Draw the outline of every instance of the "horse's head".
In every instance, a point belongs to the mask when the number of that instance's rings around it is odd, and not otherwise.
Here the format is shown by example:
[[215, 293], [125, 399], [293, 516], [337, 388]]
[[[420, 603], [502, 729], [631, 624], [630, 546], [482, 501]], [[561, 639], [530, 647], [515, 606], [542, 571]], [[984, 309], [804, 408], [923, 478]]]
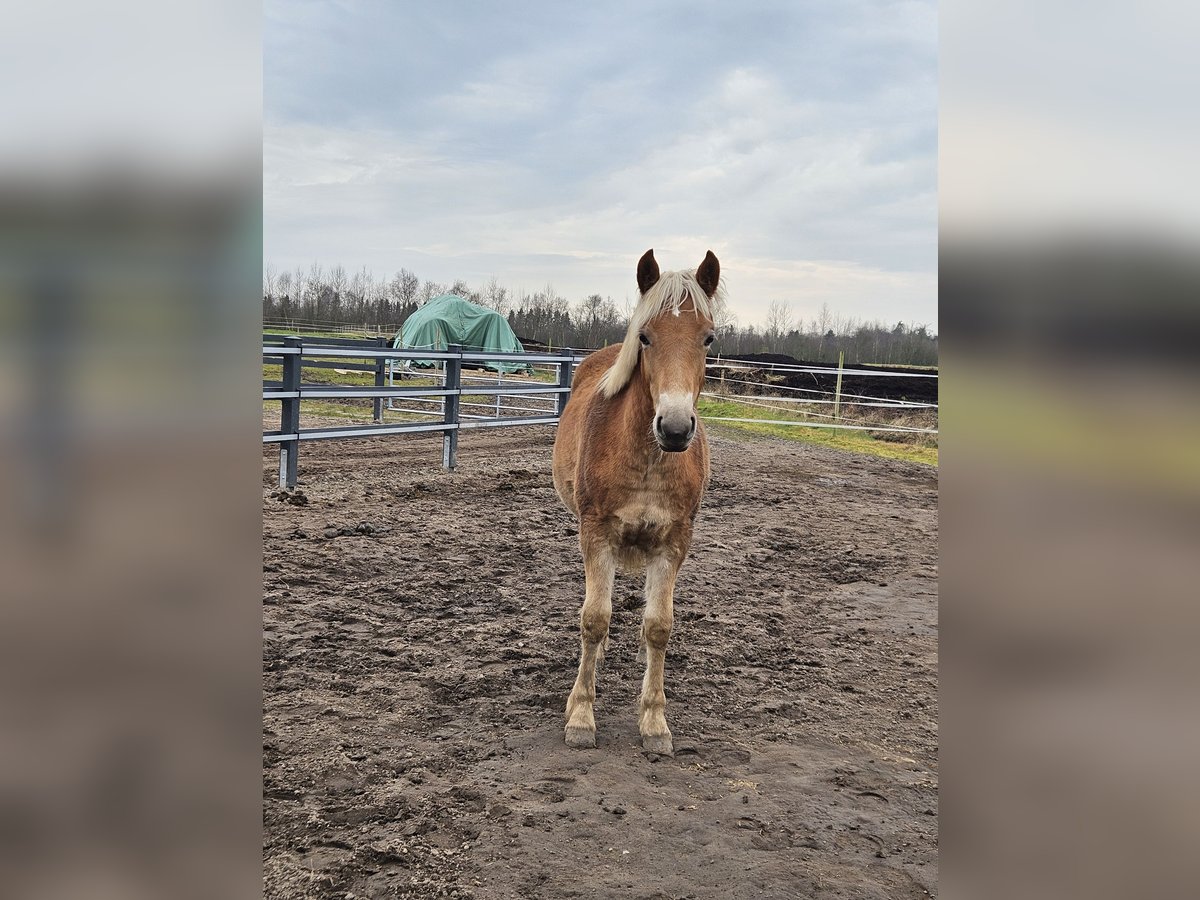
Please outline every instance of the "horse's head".
[[697, 425], [696, 404], [704, 383], [706, 352], [715, 336], [711, 301], [716, 297], [720, 282], [720, 269], [717, 257], [710, 250], [694, 274], [687, 272], [667, 273], [661, 277], [652, 249], [639, 260], [637, 271], [638, 282], [644, 301], [656, 286], [663, 292], [663, 298], [650, 306], [649, 314], [636, 324], [641, 366], [649, 386], [654, 407], [653, 436], [663, 451], [674, 452], [687, 451], [696, 433]]

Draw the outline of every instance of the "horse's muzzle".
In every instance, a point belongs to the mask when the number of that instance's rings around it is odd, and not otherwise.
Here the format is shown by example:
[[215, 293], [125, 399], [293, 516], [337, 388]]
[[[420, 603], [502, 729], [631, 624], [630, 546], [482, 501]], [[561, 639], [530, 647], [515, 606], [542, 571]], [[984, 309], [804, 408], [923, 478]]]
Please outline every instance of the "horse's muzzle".
[[681, 452], [688, 449], [696, 433], [696, 419], [694, 415], [689, 414], [685, 416], [674, 415], [656, 416], [654, 423], [654, 436], [661, 449], [667, 452]]

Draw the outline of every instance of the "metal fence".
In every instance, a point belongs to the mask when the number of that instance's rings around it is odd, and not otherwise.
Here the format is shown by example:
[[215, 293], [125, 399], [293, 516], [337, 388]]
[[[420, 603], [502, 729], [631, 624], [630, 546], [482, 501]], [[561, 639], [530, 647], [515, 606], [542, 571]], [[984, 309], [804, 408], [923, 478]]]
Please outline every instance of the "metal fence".
[[[299, 444], [305, 440], [368, 437], [391, 434], [441, 432], [443, 439], [443, 467], [455, 468], [459, 431], [478, 428], [557, 424], [571, 392], [573, 370], [589, 351], [565, 350], [513, 354], [467, 350], [452, 344], [445, 352], [428, 349], [399, 350], [391, 348], [389, 338], [359, 339], [263, 334], [263, 363], [282, 364], [282, 379], [263, 381], [263, 400], [281, 402], [281, 428], [263, 433], [263, 442], [280, 444], [280, 487], [292, 488], [296, 485]], [[937, 373], [785, 365], [719, 358], [708, 360], [708, 385], [721, 388], [721, 393], [703, 391], [702, 396], [752, 407], [799, 413], [824, 421], [753, 418], [703, 415], [705, 421], [937, 435], [937, 429], [892, 422], [861, 422], [845, 418], [838, 409], [841, 404], [906, 411], [929, 411], [936, 418], [939, 404], [847, 393], [841, 391], [841, 375], [938, 379]], [[300, 429], [300, 401], [371, 397], [374, 423]], [[835, 390], [768, 385], [777, 396], [744, 393], [747, 388], [761, 388], [763, 384], [737, 377], [741, 370], [838, 374]], [[463, 374], [463, 366], [488, 362], [548, 366], [558, 374], [553, 384], [517, 379]], [[304, 369], [330, 369], [371, 374], [374, 384], [369, 386], [303, 382]], [[431, 386], [404, 386], [403, 380], [413, 360], [436, 362], [438, 368], [428, 374], [436, 383]], [[422, 415], [427, 421], [384, 422], [384, 411]], [[832, 415], [803, 408], [814, 405], [832, 405]], [[402, 363], [400, 386], [395, 384], [396, 362]]]
[[[465, 429], [557, 424], [570, 394], [572, 374], [578, 357], [570, 349], [554, 353], [501, 353], [468, 350], [453, 344], [444, 351], [392, 349], [387, 338], [363, 340], [264, 335], [262, 351], [264, 364], [282, 364], [282, 379], [263, 381], [263, 400], [281, 402], [280, 429], [263, 432], [263, 444], [278, 443], [280, 450], [279, 486], [290, 490], [296, 485], [299, 448], [301, 441], [366, 437], [391, 434], [442, 432], [444, 468], [455, 468], [459, 433]], [[373, 424], [300, 428], [300, 405], [303, 400], [322, 400], [370, 397], [373, 401]], [[498, 380], [498, 384], [464, 384], [463, 366], [488, 362], [552, 366], [558, 373], [554, 384]], [[462, 414], [462, 396], [542, 396], [554, 401], [544, 410], [518, 416], [470, 416]], [[438, 365], [441, 384], [434, 386], [408, 386], [391, 384], [389, 360], [433, 361]], [[436, 397], [440, 409], [419, 411], [424, 415], [441, 414], [438, 421], [384, 423], [384, 404], [400, 399], [426, 402]], [[306, 368], [372, 373], [374, 386], [305, 383], [302, 376]]]

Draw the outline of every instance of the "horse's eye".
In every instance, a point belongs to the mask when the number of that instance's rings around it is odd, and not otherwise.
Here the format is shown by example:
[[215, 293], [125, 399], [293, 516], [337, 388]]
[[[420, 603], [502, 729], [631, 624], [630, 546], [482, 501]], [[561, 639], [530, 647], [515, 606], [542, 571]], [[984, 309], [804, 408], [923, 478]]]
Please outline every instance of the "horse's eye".
[[642, 346], [650, 346], [651, 342], [648, 336], [644, 333], [640, 333], [638, 337], [640, 342]]
[[711, 346], [715, 339], [715, 334], [711, 333], [705, 337], [704, 342], [704, 346]]

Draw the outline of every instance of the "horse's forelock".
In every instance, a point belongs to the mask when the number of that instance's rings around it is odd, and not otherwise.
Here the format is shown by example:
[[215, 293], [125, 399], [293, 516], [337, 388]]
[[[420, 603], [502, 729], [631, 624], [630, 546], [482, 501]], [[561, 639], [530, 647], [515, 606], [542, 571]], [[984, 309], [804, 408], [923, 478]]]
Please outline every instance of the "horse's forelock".
[[686, 312], [704, 316], [711, 320], [725, 301], [725, 290], [723, 278], [718, 284], [711, 297], [698, 282], [695, 273], [685, 270], [661, 273], [657, 282], [643, 294], [631, 315], [626, 335], [617, 359], [599, 381], [598, 386], [603, 396], [612, 398], [628, 383], [637, 367], [640, 346], [638, 338], [641, 329], [656, 317], [668, 311], [676, 315]]

